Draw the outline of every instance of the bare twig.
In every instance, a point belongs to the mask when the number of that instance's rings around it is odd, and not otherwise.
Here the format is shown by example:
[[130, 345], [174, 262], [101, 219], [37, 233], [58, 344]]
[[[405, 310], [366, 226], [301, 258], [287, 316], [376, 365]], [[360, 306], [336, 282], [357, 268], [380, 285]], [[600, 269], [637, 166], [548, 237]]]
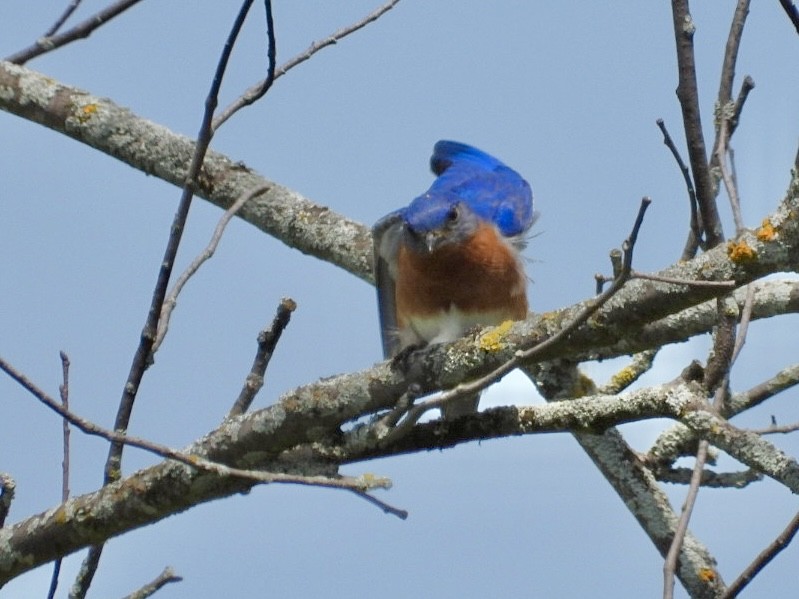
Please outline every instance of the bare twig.
[[731, 151], [728, 146], [729, 137], [731, 133], [731, 128], [730, 123], [733, 116], [734, 105], [731, 102], [719, 107], [719, 117], [718, 142], [715, 157], [715, 161], [719, 168], [731, 207], [736, 228], [736, 235], [742, 234], [744, 230], [744, 225], [740, 205], [740, 200], [736, 183], [727, 166], [727, 153]]
[[751, 76], [746, 75], [742, 83], [741, 88], [735, 102], [732, 116], [730, 120], [730, 137], [736, 129], [739, 122], [743, 107], [749, 94], [755, 87], [755, 83]]
[[725, 239], [715, 200], [715, 192], [709, 167], [701, 120], [693, 40], [694, 33], [696, 28], [689, 10], [688, 0], [673, 0], [672, 7], [678, 66], [678, 80], [677, 95], [681, 107], [690, 163], [696, 192], [699, 213], [701, 218], [707, 249], [714, 247]]
[[698, 212], [696, 195], [688, 167], [685, 164], [678, 150], [666, 128], [663, 119], [657, 119], [656, 123], [662, 132], [664, 140], [664, 144], [668, 147], [679, 167], [684, 179], [689, 197], [690, 217], [690, 222], [689, 235], [684, 248], [681, 258], [683, 260], [688, 260], [694, 257], [699, 247], [703, 245], [702, 232], [702, 226], [700, 222], [700, 217]]
[[256, 395], [263, 385], [265, 373], [276, 346], [283, 332], [289, 323], [292, 313], [297, 307], [295, 302], [289, 298], [283, 298], [278, 306], [277, 312], [270, 327], [260, 332], [258, 336], [258, 348], [250, 372], [238, 397], [228, 414], [229, 418], [243, 414], [248, 410]]
[[684, 285], [694, 287], [705, 288], [734, 289], [737, 284], [733, 281], [713, 281], [691, 280], [673, 278], [650, 274], [637, 271], [632, 271], [630, 278], [650, 280], [670, 284]]
[[265, 0], [266, 21], [268, 38], [267, 49], [268, 65], [266, 78], [256, 85], [247, 90], [248, 91], [237, 99], [238, 104], [234, 110], [227, 108], [218, 116], [212, 122], [212, 131], [216, 131], [227, 119], [240, 109], [250, 105], [254, 103], [266, 94], [273, 84], [276, 77], [276, 40], [273, 21], [272, 6], [270, 0]]
[[364, 492], [353, 489], [350, 490], [355, 494], [380, 508], [383, 512], [397, 517], [402, 520], [406, 520], [409, 515], [407, 511], [402, 509], [396, 508]]
[[678, 556], [688, 527], [688, 523], [697, 497], [708, 448], [708, 443], [704, 440], [700, 442], [688, 492], [682, 507], [681, 514], [671, 544], [664, 563], [664, 584], [663, 599], [673, 599], [674, 580]]
[[799, 10], [794, 3], [790, 0], [780, 0], [780, 3], [797, 32], [799, 35]]
[[788, 434], [799, 430], [799, 422], [787, 425], [781, 425], [773, 424], [767, 427], [756, 429], [748, 429], [752, 432], [759, 434]]
[[[218, 62], [209, 93], [205, 102], [205, 109], [193, 156], [177, 211], [173, 220], [167, 245], [161, 264], [149, 311], [124, 389], [114, 427], [116, 431], [126, 431], [137, 392], [144, 374], [152, 359], [152, 348], [156, 338], [159, 319], [166, 295], [167, 287], [190, 208], [197, 179], [199, 175], [205, 154], [212, 138], [211, 120], [218, 101], [218, 95], [232, 50], [253, 0], [244, 0], [232, 27]], [[122, 443], [114, 442], [111, 447], [105, 469], [105, 483], [117, 480], [120, 476]]]
[[166, 567], [156, 579], [132, 593], [122, 599], [146, 599], [151, 596], [160, 589], [167, 584], [179, 582], [183, 580], [182, 577], [175, 574], [171, 567]]
[[202, 264], [213, 256], [224, 233], [226, 227], [235, 214], [250, 200], [269, 190], [269, 185], [262, 185], [239, 197], [225, 212], [220, 219], [207, 246], [192, 262], [183, 273], [179, 276], [163, 303], [156, 336], [151, 352], [152, 355], [157, 352], [168, 330], [171, 315], [177, 303], [177, 299], [188, 280], [198, 271]]
[[[34, 44], [5, 58], [6, 61], [21, 65], [34, 58], [63, 46], [76, 40], [86, 38], [95, 30], [142, 0], [119, 0], [92, 15], [65, 32], [57, 35], [47, 34], [42, 38], [38, 39]], [[51, 30], [56, 29], [63, 23], [57, 22]], [[66, 15], [65, 20], [70, 15]]]
[[799, 512], [792, 519], [788, 525], [772, 543], [762, 551], [744, 571], [727, 588], [722, 596], [722, 599], [732, 599], [738, 596], [741, 592], [762, 569], [784, 549], [789, 545], [799, 529]]
[[0, 529], [4, 526], [6, 518], [9, 512], [15, 494], [16, 484], [13, 478], [8, 473], [0, 472]]
[[[68, 419], [62, 419], [62, 425], [63, 447], [62, 470], [62, 494], [61, 499], [62, 503], [68, 501], [70, 494], [70, 489], [69, 485], [70, 475], [70, 431]], [[69, 373], [70, 361], [68, 356], [65, 352], [61, 351], [60, 358], [62, 365], [62, 383], [59, 387], [59, 391], [61, 403], [65, 411], [69, 411]], [[53, 599], [57, 589], [62, 562], [62, 558], [55, 559], [49, 590], [47, 595], [48, 599]]]
[[48, 38], [55, 34], [63, 25], [78, 7], [81, 4], [82, 0], [71, 0], [71, 2], [55, 22], [45, 33], [43, 37]]
[[720, 106], [729, 103], [732, 99], [732, 91], [738, 54], [745, 24], [749, 11], [750, 0], [738, 0], [733, 16], [726, 44], [722, 65], [718, 95], [718, 102]]
[[[274, 70], [273, 80], [276, 80], [293, 68], [311, 58], [314, 54], [328, 46], [332, 45], [376, 20], [395, 6], [400, 0], [391, 0], [352, 25], [342, 28], [324, 39], [316, 41], [303, 52], [292, 58], [282, 65]], [[220, 112], [213, 122], [214, 131], [240, 109], [252, 103], [257, 95], [267, 82], [268, 78], [252, 86], [234, 101]]]
[[[253, 1], [244, 0], [235, 19], [219, 58], [209, 92], [206, 98], [203, 116], [194, 150], [177, 210], [173, 220], [147, 316], [120, 401], [113, 430], [124, 433], [127, 429], [139, 387], [145, 371], [152, 361], [152, 349], [156, 339], [160, 316], [172, 271], [204, 159], [213, 135], [211, 124], [214, 112], [218, 104], [218, 96], [233, 48]], [[71, 591], [70, 599], [84, 599], [97, 568], [103, 545], [91, 547]], [[121, 478], [121, 459], [125, 444], [119, 441], [112, 441], [104, 469], [105, 485]]]

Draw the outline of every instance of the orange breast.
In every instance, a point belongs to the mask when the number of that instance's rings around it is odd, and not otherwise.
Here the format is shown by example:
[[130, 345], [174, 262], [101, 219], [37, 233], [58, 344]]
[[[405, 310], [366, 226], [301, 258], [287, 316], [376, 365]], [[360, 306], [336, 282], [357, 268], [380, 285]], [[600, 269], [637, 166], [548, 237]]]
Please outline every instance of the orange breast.
[[513, 249], [499, 235], [493, 226], [483, 224], [467, 242], [456, 246], [444, 246], [431, 253], [418, 253], [401, 244], [398, 256], [396, 290], [397, 319], [400, 327], [406, 326], [408, 318], [415, 316], [430, 316], [447, 311], [453, 306], [463, 312], [484, 312], [493, 315], [490, 322], [480, 322], [480, 324], [497, 324], [503, 320], [522, 320], [527, 314], [526, 281], [521, 263]]

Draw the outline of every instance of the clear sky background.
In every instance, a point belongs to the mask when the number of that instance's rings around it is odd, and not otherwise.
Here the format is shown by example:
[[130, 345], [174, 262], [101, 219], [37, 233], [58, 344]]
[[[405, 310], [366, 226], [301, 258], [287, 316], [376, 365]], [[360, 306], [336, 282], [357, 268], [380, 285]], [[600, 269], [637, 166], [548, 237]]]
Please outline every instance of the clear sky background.
[[[627, 236], [642, 195], [654, 198], [635, 252], [638, 270], [659, 270], [678, 259], [687, 232], [688, 204], [682, 178], [654, 122], [662, 117], [682, 148], [675, 55], [669, 2], [532, 2], [456, 0], [403, 0], [391, 13], [281, 78], [264, 100], [240, 113], [221, 129], [212, 147], [341, 214], [368, 224], [410, 200], [429, 186], [428, 160], [434, 141], [445, 138], [471, 143], [500, 157], [530, 180], [541, 216], [528, 249], [531, 303], [535, 311], [554, 310], [592, 295], [595, 272], [610, 272], [607, 253]], [[396, 486], [381, 498], [411, 513], [403, 522], [344, 492], [273, 486], [205, 505], [108, 543], [91, 597], [122, 597], [172, 565], [185, 581], [159, 591], [158, 598], [238, 596], [325, 597], [651, 597], [660, 595], [662, 559], [613, 491], [569, 435], [539, 435], [347, 466], [347, 473], [373, 472], [390, 477]], [[0, 112], [0, 353], [54, 395], [60, 380], [59, 349], [71, 356], [71, 405], [78, 414], [110, 427], [144, 319], [180, 190], [42, 127]], [[271, 321], [279, 298], [290, 295], [300, 305], [278, 348], [255, 408], [270, 404], [293, 387], [332, 374], [363, 369], [381, 358], [374, 290], [338, 268], [302, 255], [242, 222], [232, 222], [215, 257], [185, 289], [164, 344], [139, 393], [130, 433], [180, 448], [215, 427], [232, 404], [251, 363], [257, 332]], [[213, 68], [240, 2], [146, 1], [88, 38], [27, 64], [55, 79], [106, 97], [180, 133], [196, 135]], [[799, 39], [776, 1], [753, 3], [740, 54], [736, 92], [745, 73], [756, 81], [733, 142], [745, 222], [752, 227], [776, 207], [786, 188], [797, 142]], [[18, 481], [10, 523], [53, 506], [60, 500], [61, 421], [7, 378], [0, 376], [0, 467]], [[785, 488], [766, 480], [745, 490], [702, 490], [691, 529], [712, 550], [728, 583], [787, 524], [798, 504]], [[378, 0], [275, 2], [279, 64], [376, 7]], [[734, 390], [744, 390], [797, 360], [797, 316], [754, 325], [733, 377]], [[693, 2], [705, 134], [712, 140], [712, 111], [733, 2]], [[0, 5], [0, 55], [6, 56], [40, 37], [67, 3], [63, 0], [4, 0]], [[224, 85], [223, 105], [266, 73], [261, 7], [254, 9]], [[72, 492], [86, 494], [101, 483], [106, 444], [73, 431]], [[795, 597], [799, 548], [793, 545], [756, 579], [748, 597]], [[708, 340], [666, 348], [640, 385], [671, 380], [693, 358], [705, 360]], [[179, 271], [205, 246], [221, 211], [197, 199], [179, 257]], [[772, 413], [781, 424], [799, 420], [796, 390], [739, 419], [742, 425], [766, 426]], [[51, 570], [47, 565], [7, 585], [0, 597], [45, 597]], [[540, 402], [523, 378], [510, 376], [482, 405]], [[624, 426], [636, 449], [647, 449], [662, 423]], [[65, 597], [83, 553], [65, 560], [59, 596]], [[125, 473], [155, 463], [152, 455], [126, 450]], [[587, 368], [601, 383], [625, 362], [621, 360]], [[770, 439], [796, 456], [799, 452], [795, 438]], [[678, 507], [686, 489], [667, 485], [669, 495]], [[104, 2], [86, 0], [78, 16], [86, 16]], [[728, 232], [733, 230], [727, 205], [721, 204]]]

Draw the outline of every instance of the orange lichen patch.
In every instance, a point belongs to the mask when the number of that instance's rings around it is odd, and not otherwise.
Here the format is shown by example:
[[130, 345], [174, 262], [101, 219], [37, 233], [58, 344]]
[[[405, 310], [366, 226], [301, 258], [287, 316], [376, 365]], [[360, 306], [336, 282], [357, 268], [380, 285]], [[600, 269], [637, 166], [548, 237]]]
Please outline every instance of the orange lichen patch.
[[776, 236], [776, 232], [774, 227], [768, 218], [763, 220], [761, 227], [756, 232], [758, 240], [763, 241], [769, 241], [773, 240]]
[[736, 263], [741, 263], [754, 260], [757, 256], [756, 251], [744, 241], [742, 240], [738, 242], [732, 241], [727, 244], [727, 252], [729, 259]]
[[80, 110], [77, 118], [81, 123], [85, 123], [91, 116], [97, 112], [98, 108], [97, 104], [91, 103], [82, 107]]
[[701, 568], [698, 573], [698, 576], [701, 581], [707, 583], [713, 583], [716, 579], [716, 574], [714, 570], [710, 568]]

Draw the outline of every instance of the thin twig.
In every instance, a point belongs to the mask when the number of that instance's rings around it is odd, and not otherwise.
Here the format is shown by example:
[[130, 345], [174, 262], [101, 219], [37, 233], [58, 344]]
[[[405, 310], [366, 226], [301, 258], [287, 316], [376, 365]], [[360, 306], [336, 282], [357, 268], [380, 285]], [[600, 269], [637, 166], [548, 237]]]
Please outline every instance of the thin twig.
[[728, 145], [730, 130], [730, 123], [733, 116], [734, 105], [729, 103], [719, 107], [719, 116], [718, 143], [715, 156], [727, 194], [731, 207], [736, 228], [736, 236], [741, 235], [744, 231], [744, 224], [740, 206], [740, 198], [738, 192], [737, 186], [727, 166], [727, 154], [729, 150]]
[[690, 219], [689, 235], [680, 260], [689, 260], [694, 258], [699, 247], [703, 246], [702, 231], [702, 226], [700, 222], [700, 216], [698, 212], [696, 193], [691, 178], [689, 169], [685, 164], [678, 150], [666, 128], [663, 119], [657, 119], [656, 123], [663, 135], [664, 144], [669, 148], [683, 176], [689, 197]]
[[270, 327], [260, 332], [258, 336], [258, 345], [251, 369], [240, 393], [228, 414], [228, 418], [240, 415], [247, 411], [258, 392], [263, 387], [266, 370], [282, 333], [288, 325], [292, 314], [297, 308], [296, 302], [289, 298], [283, 298], [278, 306], [276, 314]]
[[732, 116], [730, 120], [730, 137], [735, 130], [736, 130], [739, 123], [743, 107], [749, 94], [755, 87], [755, 83], [751, 76], [746, 75], [742, 83], [741, 88], [735, 102]]
[[767, 427], [756, 429], [749, 429], [750, 432], [763, 435], [768, 434], [787, 434], [795, 432], [799, 429], [799, 422], [787, 425], [779, 425], [773, 424]]
[[95, 30], [142, 0], [119, 0], [114, 3], [92, 15], [65, 32], [57, 35], [46, 35], [38, 40], [32, 45], [5, 58], [9, 62], [21, 65], [34, 58], [56, 49], [76, 40], [86, 38]]
[[736, 285], [735, 281], [713, 281], [691, 280], [668, 277], [644, 273], [637, 271], [632, 271], [630, 279], [636, 279], [634, 278], [649, 280], [671, 284], [685, 285], [690, 287], [701, 288], [735, 289]]
[[55, 22], [45, 33], [43, 37], [47, 38], [53, 36], [63, 25], [78, 7], [81, 4], [82, 0], [72, 0], [67, 7]]
[[707, 159], [706, 145], [703, 134], [697, 81], [693, 38], [696, 27], [690, 13], [687, 0], [672, 0], [672, 9], [678, 67], [678, 81], [677, 94], [682, 113], [689, 158], [696, 192], [697, 202], [707, 250], [724, 241], [724, 235], [716, 204], [714, 187]]
[[252, 104], [264, 96], [271, 87], [276, 77], [276, 40], [274, 28], [272, 9], [272, 5], [270, 0], [265, 0], [265, 5], [267, 32], [268, 39], [267, 46], [267, 56], [268, 60], [267, 75], [265, 79], [255, 86], [247, 90], [248, 91], [237, 99], [239, 103], [233, 111], [227, 108], [218, 116], [212, 122], [212, 130], [215, 131], [219, 127], [231, 116], [240, 109]]
[[373, 496], [359, 490], [351, 489], [355, 494], [380, 508], [385, 513], [396, 516], [402, 520], [407, 519], [409, 513], [405, 510], [394, 507], [380, 500]]
[[0, 472], [0, 527], [1, 529], [4, 525], [8, 514], [15, 494], [16, 484], [13, 478], [8, 473]]
[[799, 35], [799, 10], [794, 3], [790, 0], [780, 0], [780, 3], [797, 32]]
[[[70, 495], [70, 488], [69, 484], [70, 476], [70, 431], [68, 419], [62, 419], [63, 454], [62, 463], [62, 492], [61, 499], [62, 503], [66, 502]], [[69, 373], [70, 361], [68, 356], [64, 351], [60, 351], [60, 357], [62, 368], [62, 383], [59, 387], [59, 391], [61, 403], [65, 411], [69, 411]], [[57, 590], [62, 562], [62, 558], [59, 557], [54, 563], [50, 586], [47, 597], [53, 599]]]
[[687, 495], [682, 507], [681, 514], [675, 530], [674, 535], [665, 560], [663, 569], [664, 581], [663, 599], [672, 599], [674, 590], [674, 577], [679, 553], [686, 533], [693, 508], [697, 497], [708, 448], [708, 441], [702, 440], [699, 444], [692, 476]]
[[532, 347], [517, 351], [514, 357], [484, 376], [469, 382], [460, 384], [436, 397], [414, 406], [408, 410], [404, 420], [384, 438], [384, 442], [389, 443], [394, 439], [404, 435], [419, 419], [426, 411], [436, 408], [440, 408], [443, 404], [481, 391], [501, 378], [514, 369], [565, 339], [575, 330], [584, 323], [620, 290], [628, 280], [632, 269], [633, 250], [646, 211], [652, 200], [645, 196], [641, 201], [636, 219], [630, 234], [622, 246], [624, 254], [622, 271], [619, 276], [607, 290], [597, 297], [589, 301], [585, 307], [567, 324], [553, 336]]
[[[213, 136], [211, 125], [214, 112], [218, 104], [218, 96], [231, 54], [253, 0], [244, 0], [231, 28], [217, 64], [209, 92], [205, 100], [204, 112], [196, 143], [177, 210], [173, 220], [147, 316], [120, 401], [113, 429], [122, 433], [127, 430], [138, 390], [146, 370], [152, 361], [152, 348], [157, 335], [159, 320], [175, 260], [185, 226], [197, 183], [208, 147]], [[84, 599], [97, 568], [103, 545], [95, 545], [90, 548], [70, 593], [70, 599]], [[115, 440], [110, 447], [104, 470], [104, 483], [107, 484], [121, 478], [121, 459], [125, 444]]]
[[183, 578], [175, 574], [171, 567], [166, 567], [157, 578], [139, 589], [123, 598], [124, 599], [146, 599], [151, 596], [160, 589], [167, 584], [179, 582], [183, 580]]
[[162, 305], [155, 342], [150, 353], [155, 354], [158, 350], [168, 330], [171, 315], [177, 304], [177, 299], [189, 279], [198, 271], [202, 264], [213, 256], [228, 224], [233, 217], [248, 201], [269, 190], [269, 185], [262, 185], [240, 196], [225, 212], [220, 219], [206, 248], [200, 253], [177, 279]]
[[791, 520], [788, 525], [772, 543], [762, 551], [744, 571], [740, 574], [738, 578], [729, 585], [720, 599], [732, 599], [738, 596], [754, 577], [784, 549], [789, 545], [799, 529], [799, 512]]
[[732, 100], [732, 91], [735, 74], [735, 70], [744, 28], [749, 11], [750, 0], [738, 0], [733, 16], [725, 48], [721, 72], [719, 88], [717, 100], [719, 105], [724, 105]]
[[186, 454], [161, 444], [105, 428], [83, 418], [68, 410], [0, 356], [0, 368], [41, 402], [86, 434], [102, 438], [112, 443], [128, 445], [147, 451], [166, 459], [171, 459], [191, 467], [213, 473], [219, 476], [240, 478], [262, 483], [284, 483], [365, 491], [378, 488], [389, 489], [392, 482], [387, 478], [368, 475], [357, 477], [339, 476], [335, 477], [319, 476], [307, 476], [257, 470], [240, 469], [206, 459], [196, 454]]
[[[319, 51], [327, 47], [335, 44], [342, 39], [364, 27], [379, 18], [395, 6], [400, 0], [391, 0], [355, 23], [339, 30], [324, 39], [313, 42], [305, 51], [295, 56], [279, 67], [274, 70], [273, 80], [276, 80], [293, 68], [306, 61]], [[214, 131], [240, 109], [252, 103], [251, 98], [257, 95], [267, 82], [268, 78], [252, 86], [224, 109], [220, 113], [214, 120], [213, 125]]]

